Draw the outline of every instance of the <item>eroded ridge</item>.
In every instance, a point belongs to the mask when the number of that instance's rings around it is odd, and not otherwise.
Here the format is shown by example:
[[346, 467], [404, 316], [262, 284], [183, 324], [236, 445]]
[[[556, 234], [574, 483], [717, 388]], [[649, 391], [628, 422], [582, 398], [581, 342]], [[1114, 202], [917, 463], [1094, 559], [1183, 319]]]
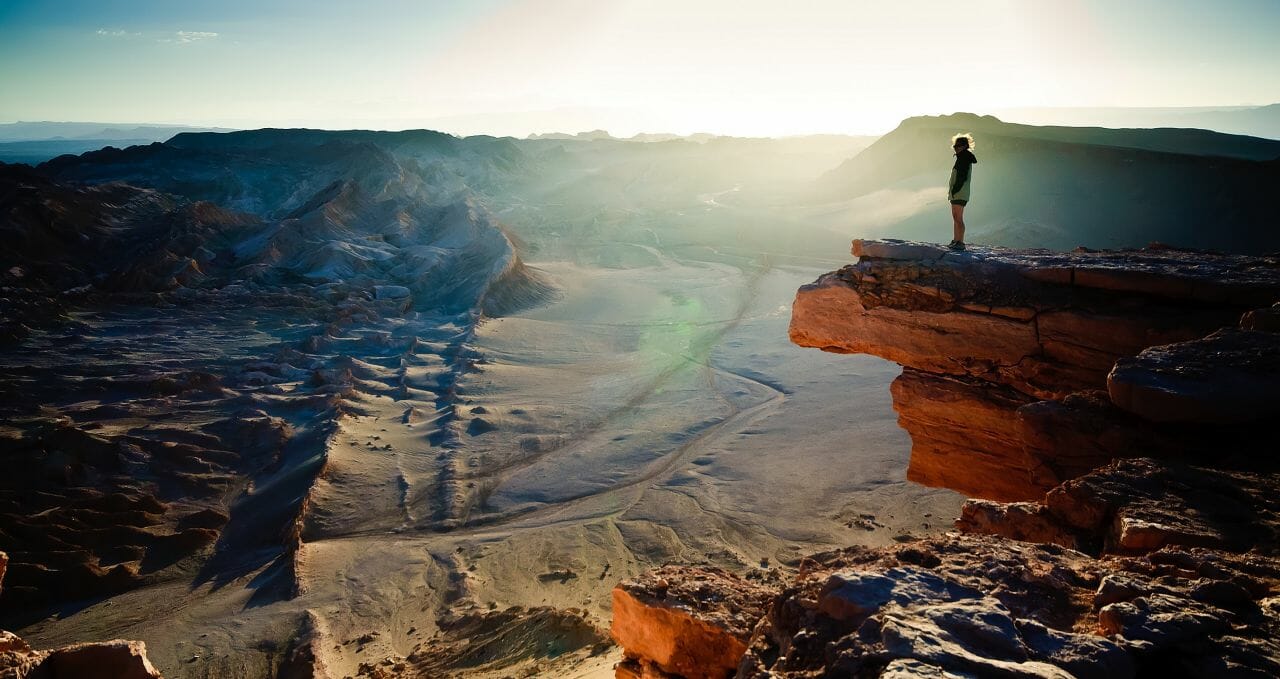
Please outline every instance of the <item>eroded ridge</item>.
[[[372, 146], [304, 138], [290, 147], [201, 149], [156, 145], [65, 158], [36, 170], [0, 165], [0, 236], [13, 245], [0, 256], [0, 342], [6, 350], [0, 364], [0, 456], [13, 472], [0, 482], [0, 542], [9, 552], [8, 583], [0, 598], [4, 625], [21, 629], [56, 612], [64, 616], [124, 592], [183, 584], [207, 594], [239, 581], [251, 606], [289, 599], [300, 594], [299, 549], [315, 533], [352, 527], [315, 525], [332, 508], [316, 489], [334, 469], [332, 451], [347, 444], [347, 422], [381, 412], [379, 400], [398, 410], [441, 411], [454, 399], [451, 377], [474, 363], [466, 342], [484, 316], [520, 308], [550, 295], [550, 287], [522, 262], [504, 228], [464, 193], [431, 194], [421, 176]], [[385, 529], [413, 523], [436, 502], [399, 474], [397, 519]], [[381, 446], [368, 459], [410, 468], [404, 451]], [[425, 417], [424, 439], [448, 425]]]

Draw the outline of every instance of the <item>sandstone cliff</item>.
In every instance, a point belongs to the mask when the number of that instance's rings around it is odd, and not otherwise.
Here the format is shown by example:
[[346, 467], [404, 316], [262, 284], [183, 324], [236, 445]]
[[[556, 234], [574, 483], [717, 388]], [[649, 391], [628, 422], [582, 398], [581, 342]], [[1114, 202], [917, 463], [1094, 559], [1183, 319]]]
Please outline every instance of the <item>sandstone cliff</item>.
[[794, 343], [827, 351], [876, 354], [905, 366], [892, 388], [901, 425], [913, 436], [910, 480], [953, 488], [974, 496], [1002, 500], [1034, 500], [1055, 485], [1121, 456], [1165, 454], [1172, 449], [1214, 448], [1240, 431], [1186, 437], [1167, 426], [1144, 428], [1142, 420], [1254, 420], [1280, 409], [1265, 375], [1275, 374], [1274, 366], [1244, 366], [1245, 355], [1267, 351], [1257, 331], [1233, 331], [1199, 353], [1208, 357], [1232, 345], [1239, 356], [1199, 370], [1222, 394], [1187, 374], [1177, 377], [1185, 388], [1171, 391], [1171, 368], [1157, 381], [1155, 362], [1190, 366], [1189, 360], [1139, 353], [1150, 347], [1197, 340], [1222, 327], [1235, 325], [1244, 313], [1280, 300], [1280, 260], [1153, 248], [1145, 250], [1059, 253], [1002, 250], [954, 253], [933, 245], [886, 241], [854, 241], [853, 254], [861, 260], [799, 289], [789, 332]]
[[[613, 636], [627, 651], [617, 676], [817, 677], [996, 676], [1004, 677], [1277, 676], [1280, 672], [1280, 561], [1280, 465], [1262, 443], [1270, 419], [1280, 413], [1280, 304], [1280, 261], [1273, 257], [1242, 257], [1165, 249], [1060, 254], [1004, 251], [953, 253], [925, 244], [854, 241], [859, 262], [799, 289], [790, 334], [795, 343], [837, 352], [875, 353], [905, 366], [891, 388], [901, 423], [914, 440], [908, 478], [970, 493], [954, 533], [883, 548], [855, 547], [805, 559], [794, 578], [746, 579], [720, 572], [674, 567], [617, 586]], [[735, 666], [720, 656], [746, 643]]]

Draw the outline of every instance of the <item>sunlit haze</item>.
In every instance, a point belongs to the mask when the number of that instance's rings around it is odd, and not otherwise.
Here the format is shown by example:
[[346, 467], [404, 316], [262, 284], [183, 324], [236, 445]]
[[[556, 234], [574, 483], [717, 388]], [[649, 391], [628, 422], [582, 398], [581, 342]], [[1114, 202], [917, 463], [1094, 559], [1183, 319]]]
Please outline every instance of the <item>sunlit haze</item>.
[[370, 0], [361, 3], [225, 0], [217, 2], [41, 2], [10, 0], [0, 5], [0, 121], [41, 120], [195, 124], [245, 128], [267, 126], [392, 129], [427, 127], [463, 134], [524, 135], [535, 132], [605, 129], [617, 135], [652, 132], [784, 135], [824, 132], [880, 134], [909, 115], [1046, 106], [1189, 106], [1267, 104], [1280, 100], [1280, 3], [1264, 0], [1138, 2], [971, 0], [965, 3], [828, 0], [788, 3], [717, 0], [486, 0], [469, 2]]

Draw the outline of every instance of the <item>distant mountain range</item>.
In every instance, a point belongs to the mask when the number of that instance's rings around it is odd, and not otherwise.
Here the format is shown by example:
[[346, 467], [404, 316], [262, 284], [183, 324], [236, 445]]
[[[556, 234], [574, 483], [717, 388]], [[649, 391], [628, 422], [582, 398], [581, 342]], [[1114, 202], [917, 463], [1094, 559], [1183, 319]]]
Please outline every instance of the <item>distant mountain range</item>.
[[526, 139], [532, 140], [613, 140], [643, 142], [657, 142], [677, 140], [682, 140], [703, 143], [721, 136], [709, 133], [696, 133], [688, 135], [681, 135], [669, 133], [638, 133], [630, 137], [615, 137], [605, 130], [598, 129], [574, 133], [562, 133], [558, 132], [529, 134]]
[[[273, 287], [341, 283], [374, 290], [380, 285], [400, 285], [422, 308], [450, 310], [477, 308], [492, 313], [524, 304], [544, 293], [540, 280], [522, 265], [514, 242], [493, 216], [447, 186], [447, 178], [408, 165], [410, 152], [420, 158], [458, 154], [459, 139], [435, 132], [394, 133], [264, 130], [221, 134], [186, 133], [162, 143], [59, 157], [33, 169], [0, 164], [0, 239], [13, 245], [0, 262], [33, 270], [26, 282], [53, 287], [90, 284], [129, 292], [216, 289], [238, 282]], [[486, 150], [491, 163], [502, 152], [479, 138], [470, 145]], [[368, 140], [379, 136], [402, 152], [398, 155]]]
[[189, 126], [183, 125], [98, 123], [94, 122], [55, 122], [47, 121], [29, 122], [21, 121], [13, 123], [0, 124], [0, 142], [20, 142], [60, 140], [147, 141], [163, 141], [180, 132], [221, 132], [230, 131], [234, 128]]
[[[990, 116], [956, 115], [912, 118], [819, 180], [816, 202], [828, 205], [827, 218], [847, 223], [850, 230], [936, 241], [948, 237], [950, 221], [945, 202], [945, 186], [952, 162], [949, 139], [958, 132], [972, 132], [977, 140], [972, 202], [965, 213], [972, 241], [1004, 245], [1055, 248], [1140, 246], [1152, 241], [1239, 252], [1262, 252], [1280, 249], [1280, 236], [1275, 229], [1273, 188], [1280, 184], [1280, 141], [1191, 129], [1125, 129], [1046, 127], [1007, 123]], [[865, 217], [876, 211], [893, 215], [870, 225]]]
[[81, 122], [17, 122], [0, 125], [0, 162], [35, 164], [65, 154], [79, 154], [109, 146], [125, 147], [167, 140], [180, 132], [227, 132], [230, 128], [184, 126], [176, 125], [124, 124]]
[[1119, 128], [1149, 128], [1164, 127], [1205, 129], [1226, 133], [1280, 140], [1280, 103], [1263, 106], [1161, 108], [1080, 107], [1076, 108], [1049, 107], [1004, 109], [993, 112], [1004, 120], [1039, 125], [1097, 126]]

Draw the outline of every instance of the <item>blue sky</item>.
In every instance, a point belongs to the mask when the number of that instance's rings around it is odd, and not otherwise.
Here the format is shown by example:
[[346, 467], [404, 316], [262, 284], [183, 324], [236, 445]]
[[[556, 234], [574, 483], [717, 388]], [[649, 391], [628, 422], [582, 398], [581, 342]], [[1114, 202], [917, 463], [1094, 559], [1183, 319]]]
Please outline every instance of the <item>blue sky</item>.
[[300, 126], [394, 129], [426, 126], [468, 133], [524, 134], [537, 131], [607, 128], [618, 133], [652, 131], [784, 134], [811, 132], [883, 132], [908, 115], [1027, 106], [1197, 106], [1267, 104], [1280, 100], [1280, 0], [1074, 1], [968, 0], [964, 2], [820, 0], [784, 3], [747, 0], [367, 0], [356, 3], [224, 0], [219, 2], [0, 0], [0, 122], [22, 120], [183, 123], [239, 127]]

